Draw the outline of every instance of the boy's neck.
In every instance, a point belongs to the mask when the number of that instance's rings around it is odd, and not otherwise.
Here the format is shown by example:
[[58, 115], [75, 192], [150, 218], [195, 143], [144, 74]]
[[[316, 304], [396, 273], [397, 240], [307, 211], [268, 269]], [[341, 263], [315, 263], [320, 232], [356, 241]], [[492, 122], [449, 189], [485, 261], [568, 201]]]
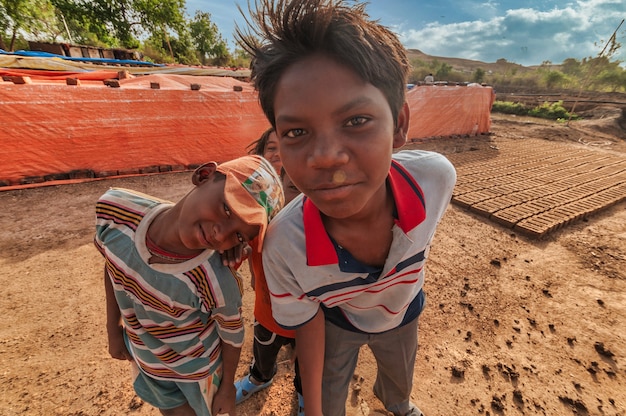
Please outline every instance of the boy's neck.
[[387, 188], [387, 194], [380, 206], [372, 209], [368, 216], [361, 219], [339, 219], [329, 217], [320, 212], [323, 223], [327, 233], [334, 239], [336, 243], [346, 250], [357, 260], [368, 265], [380, 267], [384, 266], [387, 257], [393, 240], [393, 228], [395, 224], [395, 204], [391, 191]]
[[148, 262], [152, 264], [155, 263], [174, 264], [187, 261], [195, 257], [205, 250], [190, 250], [180, 245], [168, 244], [174, 227], [168, 226], [169, 223], [168, 218], [173, 213], [170, 207], [156, 216], [148, 228], [146, 235], [146, 247], [152, 256]]

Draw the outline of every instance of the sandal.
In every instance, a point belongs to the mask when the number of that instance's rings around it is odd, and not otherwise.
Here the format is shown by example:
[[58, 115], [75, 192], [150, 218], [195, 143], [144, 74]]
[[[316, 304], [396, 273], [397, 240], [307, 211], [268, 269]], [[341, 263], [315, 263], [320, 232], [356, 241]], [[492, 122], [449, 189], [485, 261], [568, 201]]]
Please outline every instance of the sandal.
[[298, 399], [298, 406], [299, 406], [297, 415], [300, 416], [305, 416], [304, 407], [304, 401], [303, 397], [301, 393], [297, 393]]
[[272, 379], [262, 384], [258, 385], [251, 381], [251, 375], [247, 375], [235, 382], [236, 394], [236, 405], [242, 402], [248, 398], [253, 394], [268, 387], [274, 381]]
[[424, 416], [423, 412], [413, 403], [411, 402], [409, 402], [411, 409], [407, 415], [405, 416]]

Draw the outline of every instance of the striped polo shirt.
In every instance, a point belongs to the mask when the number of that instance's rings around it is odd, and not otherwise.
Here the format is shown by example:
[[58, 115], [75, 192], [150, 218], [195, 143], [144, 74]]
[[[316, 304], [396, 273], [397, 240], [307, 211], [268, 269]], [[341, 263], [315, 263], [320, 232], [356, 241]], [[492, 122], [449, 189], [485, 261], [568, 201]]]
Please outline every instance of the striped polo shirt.
[[333, 241], [324, 228], [320, 213], [310, 199], [300, 196], [282, 210], [270, 224], [263, 249], [263, 263], [270, 291], [274, 318], [282, 326], [288, 329], [295, 329], [311, 320], [322, 306], [326, 318], [341, 327], [358, 332], [379, 333], [399, 327], [415, 319], [423, 307], [424, 266], [435, 230], [449, 203], [456, 179], [455, 167], [443, 156], [434, 152], [411, 150], [394, 154], [387, 181], [395, 202], [396, 216], [391, 247], [384, 266], [379, 268], [366, 265], [358, 261]]
[[221, 362], [221, 341], [239, 348], [243, 342], [244, 329], [241, 313], [242, 281], [223, 265], [219, 253], [209, 250], [188, 261], [175, 264], [148, 264], [150, 256], [145, 244], [147, 230], [154, 218], [172, 204], [137, 192], [120, 189], [111, 189], [100, 198], [96, 206], [96, 232], [94, 243], [105, 258], [105, 271], [112, 283], [118, 305], [120, 309], [134, 358], [143, 372], [156, 379], [180, 381], [202, 380], [215, 372]]

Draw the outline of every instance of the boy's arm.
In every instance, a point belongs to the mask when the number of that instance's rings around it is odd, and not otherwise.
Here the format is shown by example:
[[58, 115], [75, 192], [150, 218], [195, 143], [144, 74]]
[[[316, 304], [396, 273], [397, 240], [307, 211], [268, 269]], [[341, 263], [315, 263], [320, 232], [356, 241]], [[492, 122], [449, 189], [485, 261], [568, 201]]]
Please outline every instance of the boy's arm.
[[223, 373], [219, 388], [214, 397], [212, 405], [212, 415], [227, 414], [234, 416], [236, 413], [235, 406], [236, 390], [234, 386], [235, 373], [239, 362], [241, 347], [235, 347], [227, 343], [222, 341], [222, 369]]
[[306, 416], [322, 416], [322, 377], [324, 365], [325, 333], [325, 320], [323, 312], [320, 308], [314, 318], [302, 326], [296, 329], [296, 350], [302, 385], [305, 409]]
[[123, 327], [121, 323], [121, 314], [114, 293], [113, 287], [106, 271], [106, 266], [104, 272], [104, 280], [106, 300], [106, 326], [108, 338], [108, 348], [110, 356], [113, 358], [121, 360], [132, 360], [131, 356], [126, 347], [123, 337]]

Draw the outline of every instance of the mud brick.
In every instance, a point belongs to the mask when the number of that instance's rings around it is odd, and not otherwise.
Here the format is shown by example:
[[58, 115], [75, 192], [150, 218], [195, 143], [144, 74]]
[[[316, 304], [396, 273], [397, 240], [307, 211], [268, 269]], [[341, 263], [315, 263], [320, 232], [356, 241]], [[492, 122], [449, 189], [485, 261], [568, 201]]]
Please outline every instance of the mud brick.
[[2, 80], [5, 82], [13, 82], [13, 77], [11, 76], [2, 76]]
[[170, 165], [162, 165], [160, 166], [159, 167], [159, 172], [171, 172], [172, 170], [172, 166]]
[[156, 90], [160, 89], [160, 83], [156, 82], [150, 82], [150, 88], [152, 89], [156, 89]]
[[30, 77], [26, 76], [13, 76], [12, 79], [13, 83], [16, 84], [32, 84], [32, 80]]
[[74, 78], [66, 78], [66, 85], [73, 86], [80, 86], [81, 84], [81, 83], [80, 79]]
[[535, 239], [540, 239], [544, 237], [546, 233], [543, 229], [539, 228], [529, 227], [520, 227], [516, 226], [512, 229], [516, 232], [527, 235]]
[[120, 86], [119, 81], [115, 79], [108, 79], [103, 81], [104, 85], [105, 85], [112, 88], [119, 88]]
[[193, 163], [195, 164], [191, 164], [187, 165], [187, 169], [192, 170], [194, 170], [201, 166], [203, 164], [197, 163]]
[[107, 171], [99, 171], [95, 173], [96, 177], [99, 178], [117, 176], [119, 174], [117, 170], [111, 170]]
[[492, 211], [490, 211], [490, 209], [482, 205], [478, 204], [476, 205], [469, 206], [469, 210], [478, 214], [484, 217], [489, 218], [493, 212], [497, 211], [498, 210]]
[[140, 173], [145, 173], [143, 174], [150, 173], [158, 173], [159, 171], [159, 166], [157, 165], [152, 165], [154, 166], [150, 166], [144, 167], [140, 169]]
[[453, 202], [456, 206], [457, 205], [462, 208], [468, 208], [472, 205], [470, 204], [469, 204], [461, 198], [462, 199], [460, 199], [453, 195], [452, 198], [452, 204]]
[[83, 57], [82, 51], [80, 47], [76, 46], [70, 46], [69, 49], [69, 56], [72, 57]]
[[45, 182], [46, 181], [67, 180], [70, 179], [70, 178], [68, 173], [55, 173], [53, 174], [44, 175]]
[[29, 177], [20, 178], [19, 183], [23, 185], [41, 183], [45, 182], [45, 180], [43, 176], [27, 176]]
[[237, 86], [233, 86], [233, 91], [239, 92], [243, 91], [243, 90], [242, 86], [241, 86], [235, 85]]
[[501, 216], [497, 216], [496, 214], [491, 215], [490, 219], [491, 219], [495, 222], [502, 225], [507, 228], [512, 228], [516, 225], [516, 221], [508, 219]]
[[488, 217], [492, 214], [502, 209], [502, 205], [493, 200], [486, 200], [488, 201], [483, 201], [471, 206], [470, 210], [478, 213], [484, 216]]
[[126, 169], [118, 170], [118, 175], [136, 175], [140, 173], [140, 169], [136, 168], [128, 168]]
[[518, 207], [513, 207], [508, 209], [507, 209], [494, 213], [491, 217], [493, 220], [503, 225], [512, 226], [516, 224], [522, 220], [532, 215], [533, 214], [520, 211]]
[[94, 178], [95, 174], [93, 170], [89, 169], [79, 169], [77, 170], [73, 170], [69, 172], [69, 178], [72, 179], [83, 179]]
[[531, 217], [531, 218], [521, 221], [513, 227], [514, 230], [520, 232], [537, 237], [544, 235], [554, 224], [548, 221], [544, 221], [540, 218], [536, 217]]
[[123, 71], [118, 71], [118, 79], [122, 80], [123, 79], [129, 79], [134, 77], [132, 76], [128, 70], [121, 70]]
[[190, 86], [190, 89], [194, 91], [197, 91], [201, 89], [201, 85], [196, 83], [192, 83]]
[[113, 51], [107, 49], [103, 49], [101, 50], [102, 56], [103, 58], [108, 59], [115, 59], [115, 56]]
[[186, 166], [182, 165], [171, 165], [172, 171], [178, 172], [180, 171], [184, 171], [186, 170]]
[[452, 198], [453, 202], [460, 206], [465, 207], [469, 207], [477, 202], [474, 198], [470, 196], [472, 194], [462, 194]]

